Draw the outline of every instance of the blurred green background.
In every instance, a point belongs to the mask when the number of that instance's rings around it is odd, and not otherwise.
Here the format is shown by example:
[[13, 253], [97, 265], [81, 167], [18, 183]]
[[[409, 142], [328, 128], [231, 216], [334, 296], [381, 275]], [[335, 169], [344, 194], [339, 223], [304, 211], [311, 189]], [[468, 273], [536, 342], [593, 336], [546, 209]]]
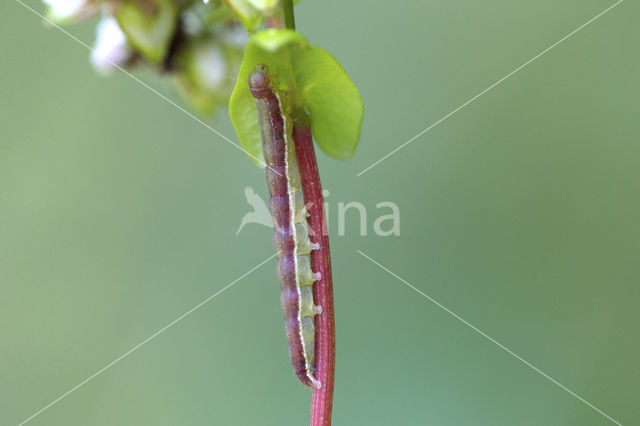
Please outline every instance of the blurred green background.
[[[639, 368], [640, 143], [637, 99], [640, 87], [640, 5], [626, 1], [361, 177], [355, 174], [613, 4], [602, 0], [355, 2], [305, 0], [296, 8], [298, 29], [338, 58], [361, 91], [366, 110], [361, 144], [354, 160], [339, 162], [320, 154], [319, 161], [330, 209], [337, 331], [337, 368], [334, 425], [605, 425], [613, 423], [355, 252], [360, 249], [624, 425], [640, 424]], [[235, 237], [242, 216], [250, 210], [243, 195], [245, 185], [266, 196], [263, 172], [234, 147], [125, 75], [98, 77], [88, 64], [88, 51], [12, 0], [0, 3], [0, 381], [0, 425], [16, 425], [271, 255], [271, 229], [249, 224]], [[307, 425], [310, 395], [290, 370], [273, 260], [31, 420], [28, 425]], [[380, 238], [371, 232], [379, 201], [393, 201], [401, 208], [401, 236]], [[369, 209], [369, 236], [360, 236], [355, 212], [349, 216], [346, 236], [337, 236], [337, 202], [359, 201]], [[93, 43], [95, 22], [68, 28], [82, 41]], [[138, 76], [175, 100], [167, 83], [147, 71]], [[235, 141], [227, 115], [208, 120], [212, 126]], [[42, 11], [38, 0], [27, 3]]]

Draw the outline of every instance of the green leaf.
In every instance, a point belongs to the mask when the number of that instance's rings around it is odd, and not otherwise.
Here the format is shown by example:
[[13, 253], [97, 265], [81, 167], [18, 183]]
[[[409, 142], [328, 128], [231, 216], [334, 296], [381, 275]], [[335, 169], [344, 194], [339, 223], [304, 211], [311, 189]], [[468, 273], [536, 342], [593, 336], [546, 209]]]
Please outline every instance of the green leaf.
[[252, 157], [262, 158], [260, 133], [258, 123], [258, 115], [254, 99], [248, 87], [248, 77], [258, 64], [266, 65], [272, 78], [272, 87], [279, 93], [290, 93], [291, 109], [308, 112], [310, 116], [311, 128], [314, 138], [323, 151], [334, 158], [345, 159], [353, 155], [359, 139], [363, 113], [363, 106], [359, 93], [343, 69], [331, 55], [321, 48], [309, 46], [303, 36], [293, 30], [266, 30], [254, 35], [247, 45], [237, 81], [229, 105], [231, 119], [242, 145]]
[[227, 104], [230, 95], [233, 88], [233, 80], [228, 78], [228, 74], [235, 73], [239, 67], [242, 53], [240, 48], [223, 44], [218, 37], [208, 36], [197, 40], [193, 40], [185, 47], [178, 52], [175, 59], [176, 68], [172, 74], [172, 80], [180, 95], [194, 109], [200, 114], [205, 116], [213, 113], [217, 108]]
[[127, 36], [129, 42], [151, 62], [158, 63], [164, 59], [176, 27], [178, 15], [178, 9], [173, 0], [148, 0], [145, 4], [149, 6], [142, 10], [134, 0], [125, 0], [120, 5], [116, 13], [116, 18], [123, 31]]
[[291, 65], [290, 57], [293, 52], [307, 46], [305, 38], [300, 34], [290, 30], [277, 30], [273, 29], [263, 31], [256, 34], [249, 40], [245, 50], [237, 81], [229, 103], [229, 111], [232, 122], [243, 147], [257, 164], [261, 164], [256, 159], [262, 159], [261, 136], [258, 121], [258, 115], [255, 100], [251, 94], [248, 84], [248, 76], [258, 64], [264, 64], [268, 66], [270, 74], [277, 77], [271, 82], [277, 84], [276, 90], [285, 91], [293, 87], [295, 83]]
[[313, 136], [319, 146], [327, 155], [339, 159], [347, 159], [353, 156], [359, 140], [364, 111], [363, 102], [357, 89], [344, 70], [331, 54], [323, 49], [311, 46], [302, 50], [294, 57], [294, 67], [300, 102], [311, 117], [311, 128]]
[[249, 0], [224, 0], [228, 7], [232, 10], [248, 31], [253, 32], [260, 26], [263, 16], [262, 12], [254, 6], [253, 2]]
[[255, 8], [260, 10], [263, 11], [272, 10], [276, 8], [278, 6], [279, 0], [248, 0]]
[[265, 17], [276, 13], [280, 0], [224, 0], [225, 4], [233, 11], [236, 16], [242, 23], [249, 32], [255, 32], [260, 26]]

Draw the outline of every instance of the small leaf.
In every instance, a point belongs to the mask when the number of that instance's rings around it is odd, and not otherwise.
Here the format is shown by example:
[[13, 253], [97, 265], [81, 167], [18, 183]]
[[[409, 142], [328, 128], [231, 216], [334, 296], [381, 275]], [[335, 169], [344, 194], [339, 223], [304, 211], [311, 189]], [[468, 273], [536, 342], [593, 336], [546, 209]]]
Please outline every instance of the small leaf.
[[158, 63], [164, 59], [176, 27], [178, 11], [173, 0], [147, 0], [143, 11], [134, 0], [124, 0], [120, 5], [116, 14], [116, 19], [131, 44], [151, 62]]
[[277, 6], [278, 6], [279, 1], [277, 0], [247, 0], [257, 9], [263, 11], [272, 10]]
[[294, 67], [300, 102], [309, 113], [311, 118], [311, 128], [313, 136], [319, 146], [327, 155], [339, 159], [348, 159], [354, 155], [360, 136], [360, 131], [364, 113], [364, 107], [359, 92], [342, 67], [326, 50], [311, 45], [308, 49], [301, 50], [294, 57]]
[[260, 26], [263, 16], [262, 12], [254, 6], [253, 2], [249, 0], [224, 0], [228, 7], [232, 10], [248, 31], [253, 32]]
[[220, 106], [226, 104], [233, 88], [233, 80], [226, 76], [231, 73], [235, 73], [239, 66], [241, 58], [241, 51], [239, 47], [221, 43], [220, 38], [208, 36], [194, 41], [178, 52], [175, 61], [176, 69], [173, 74], [173, 82], [179, 93], [200, 115], [210, 115]]
[[272, 85], [278, 93], [292, 93], [292, 98], [296, 109], [306, 111], [310, 114], [311, 129], [315, 140], [323, 151], [334, 158], [345, 159], [353, 155], [360, 136], [360, 129], [364, 112], [361, 98], [357, 90], [343, 69], [331, 55], [321, 48], [309, 46], [303, 36], [293, 30], [266, 30], [254, 35], [250, 40], [245, 51], [237, 82], [229, 104], [231, 119], [241, 143], [251, 156], [262, 158], [261, 142], [256, 105], [248, 86], [248, 76], [258, 64], [266, 65], [272, 78]]

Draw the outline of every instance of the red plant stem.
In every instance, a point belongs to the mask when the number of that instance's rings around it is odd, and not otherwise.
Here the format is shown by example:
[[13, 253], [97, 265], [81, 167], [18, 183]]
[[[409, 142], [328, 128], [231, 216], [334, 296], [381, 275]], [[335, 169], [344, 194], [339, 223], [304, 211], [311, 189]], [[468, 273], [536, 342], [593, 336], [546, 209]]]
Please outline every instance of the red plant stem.
[[313, 288], [314, 302], [322, 307], [322, 313], [316, 316], [315, 321], [316, 359], [316, 377], [321, 383], [321, 389], [313, 389], [310, 422], [310, 426], [330, 426], [332, 410], [335, 368], [335, 330], [332, 279], [329, 244], [321, 185], [310, 128], [308, 124], [295, 123], [293, 129], [293, 135], [301, 178], [304, 197], [309, 215], [308, 220], [312, 242], [320, 243], [320, 249], [311, 252], [311, 262], [313, 271], [321, 273], [321, 279], [314, 284]]

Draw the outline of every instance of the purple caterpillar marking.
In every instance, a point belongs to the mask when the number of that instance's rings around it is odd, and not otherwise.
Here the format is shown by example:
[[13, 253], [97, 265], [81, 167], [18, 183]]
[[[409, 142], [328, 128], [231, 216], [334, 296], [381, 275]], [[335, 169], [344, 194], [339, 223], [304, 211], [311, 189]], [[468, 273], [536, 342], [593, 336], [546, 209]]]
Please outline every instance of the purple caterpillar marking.
[[290, 120], [284, 115], [280, 97], [273, 91], [266, 66], [258, 65], [249, 77], [249, 87], [256, 101], [262, 138], [263, 152], [266, 165], [266, 178], [270, 196], [270, 209], [275, 229], [273, 240], [278, 259], [277, 273], [281, 283], [281, 305], [284, 313], [285, 327], [289, 345], [289, 354], [295, 373], [304, 384], [318, 388], [322, 385], [315, 377], [315, 336], [314, 315], [321, 313], [321, 307], [314, 304], [312, 288], [313, 283], [321, 278], [311, 270], [310, 252], [320, 246], [311, 243], [309, 236], [309, 229], [300, 176], [292, 137]]

